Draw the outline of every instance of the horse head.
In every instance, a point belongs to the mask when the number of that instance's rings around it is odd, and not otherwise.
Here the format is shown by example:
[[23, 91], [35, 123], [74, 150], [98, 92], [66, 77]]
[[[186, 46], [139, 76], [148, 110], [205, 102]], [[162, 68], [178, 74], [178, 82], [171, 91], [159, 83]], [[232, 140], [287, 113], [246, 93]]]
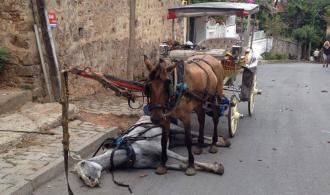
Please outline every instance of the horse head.
[[144, 62], [149, 72], [149, 79], [145, 87], [145, 94], [148, 98], [149, 110], [151, 114], [151, 120], [154, 124], [158, 125], [162, 123], [165, 119], [164, 114], [168, 108], [169, 99], [171, 98], [171, 81], [169, 78], [169, 74], [175, 69], [176, 65], [175, 63], [172, 63], [166, 60], [160, 59], [158, 64], [155, 65], [151, 63], [147, 56], [144, 56]]
[[102, 167], [101, 165], [97, 163], [92, 161], [83, 160], [79, 162], [78, 162], [74, 169], [86, 185], [90, 187], [95, 187], [100, 185], [99, 180], [101, 176]]

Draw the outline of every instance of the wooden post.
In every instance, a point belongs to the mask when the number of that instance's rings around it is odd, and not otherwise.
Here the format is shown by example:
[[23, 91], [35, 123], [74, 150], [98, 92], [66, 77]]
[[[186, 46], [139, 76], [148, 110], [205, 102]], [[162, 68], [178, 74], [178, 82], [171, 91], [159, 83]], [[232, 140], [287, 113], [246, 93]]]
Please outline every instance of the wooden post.
[[246, 32], [245, 30], [244, 35], [244, 46], [246, 49], [249, 45], [249, 38], [250, 38], [249, 34], [251, 30], [251, 15], [248, 15], [247, 21], [248, 20]]
[[252, 25], [253, 25], [252, 28], [252, 33], [251, 38], [250, 49], [252, 49], [253, 42], [254, 36], [255, 27], [256, 21], [256, 14], [254, 14], [254, 21]]
[[68, 124], [68, 113], [69, 105], [68, 98], [69, 94], [68, 89], [68, 72], [63, 70], [60, 74], [61, 84], [61, 97], [60, 101], [62, 105], [62, 120], [63, 138], [62, 142], [63, 146], [63, 150], [64, 162], [65, 173], [68, 191], [68, 195], [73, 195], [72, 191], [69, 184], [68, 175], [68, 169], [69, 145], [70, 144], [69, 139], [70, 138]]
[[173, 42], [174, 40], [175, 42], [175, 22], [173, 18], [172, 20], [172, 38], [171, 36]]

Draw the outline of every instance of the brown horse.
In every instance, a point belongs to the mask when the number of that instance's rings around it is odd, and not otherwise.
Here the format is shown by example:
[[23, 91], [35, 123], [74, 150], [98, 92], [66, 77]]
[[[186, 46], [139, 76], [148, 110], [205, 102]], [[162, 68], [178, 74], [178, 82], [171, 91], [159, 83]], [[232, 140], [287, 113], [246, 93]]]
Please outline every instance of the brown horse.
[[[184, 65], [184, 82], [187, 84], [188, 88], [176, 102], [175, 106], [171, 108], [168, 107], [171, 96], [169, 92], [170, 85], [169, 74], [175, 69], [176, 64], [169, 61], [162, 60], [156, 65], [152, 64], [149, 59], [145, 56], [144, 59], [145, 64], [149, 72], [149, 80], [146, 86], [149, 91], [147, 95], [149, 100], [149, 109], [151, 113], [151, 121], [155, 124], [164, 126], [163, 127], [161, 143], [162, 147], [162, 154], [161, 165], [157, 168], [156, 173], [161, 174], [165, 174], [167, 170], [166, 170], [165, 166], [167, 159], [166, 151], [171, 117], [177, 118], [183, 122], [185, 133], [185, 141], [188, 151], [188, 167], [186, 171], [186, 175], [193, 175], [196, 173], [194, 165], [194, 158], [192, 152], [191, 123], [191, 114], [194, 110], [197, 114], [199, 123], [199, 134], [197, 147], [194, 154], [200, 154], [202, 151], [202, 147], [204, 144], [204, 134], [205, 112], [203, 108], [203, 104], [207, 100], [214, 104], [211, 104], [213, 116], [214, 130], [213, 132], [212, 143], [209, 150], [210, 153], [217, 153], [216, 145], [218, 138], [217, 128], [219, 119], [219, 114], [217, 104], [219, 99], [223, 94], [223, 87], [224, 71], [220, 62], [214, 57], [207, 55], [200, 55], [189, 58]], [[224, 139], [224, 146], [229, 146], [231, 143]]]

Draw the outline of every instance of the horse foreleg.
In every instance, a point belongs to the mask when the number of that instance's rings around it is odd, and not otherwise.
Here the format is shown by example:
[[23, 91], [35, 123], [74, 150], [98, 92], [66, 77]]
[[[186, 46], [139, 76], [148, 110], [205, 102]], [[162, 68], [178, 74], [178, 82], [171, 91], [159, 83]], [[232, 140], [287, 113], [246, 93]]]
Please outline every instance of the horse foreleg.
[[185, 173], [187, 174], [185, 175], [191, 176], [196, 174], [196, 171], [194, 165], [194, 158], [192, 152], [192, 145], [191, 128], [191, 118], [190, 114], [185, 114], [182, 121], [184, 125], [185, 135], [185, 141], [188, 152], [188, 166]]
[[161, 161], [160, 166], [157, 167], [156, 172], [158, 174], [165, 174], [167, 172], [166, 165], [165, 167], [168, 158], [167, 157], [167, 145], [169, 130], [170, 124], [169, 120], [168, 122], [167, 120], [163, 126], [162, 130], [161, 145], [162, 152], [161, 153]]
[[[195, 160], [194, 165], [196, 165], [196, 169], [199, 170], [204, 171], [211, 172], [222, 175], [224, 171], [224, 168], [222, 164], [216, 162], [212, 164], [210, 163], [204, 163], [196, 161]], [[176, 153], [170, 150], [168, 150], [167, 153], [169, 158], [172, 158], [181, 162], [180, 164], [173, 164], [169, 165], [172, 169], [181, 170], [188, 168], [187, 167], [188, 158], [187, 158]], [[167, 165], [166, 165], [167, 168], [169, 166]]]
[[204, 138], [204, 133], [205, 117], [205, 112], [201, 105], [200, 105], [195, 108], [196, 113], [197, 113], [199, 125], [199, 129], [198, 142], [196, 147], [194, 151], [194, 154], [201, 154], [203, 152]]

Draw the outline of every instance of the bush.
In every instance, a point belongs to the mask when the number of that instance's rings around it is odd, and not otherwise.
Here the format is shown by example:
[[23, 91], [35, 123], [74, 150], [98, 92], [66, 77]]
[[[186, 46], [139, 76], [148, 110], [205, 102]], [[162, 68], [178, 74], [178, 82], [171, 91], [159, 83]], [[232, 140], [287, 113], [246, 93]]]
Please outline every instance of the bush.
[[9, 61], [9, 53], [4, 48], [0, 48], [0, 72], [2, 72], [6, 63]]
[[289, 59], [289, 58], [288, 54], [284, 54], [269, 52], [267, 52], [263, 54], [263, 58], [266, 60], [285, 60]]

